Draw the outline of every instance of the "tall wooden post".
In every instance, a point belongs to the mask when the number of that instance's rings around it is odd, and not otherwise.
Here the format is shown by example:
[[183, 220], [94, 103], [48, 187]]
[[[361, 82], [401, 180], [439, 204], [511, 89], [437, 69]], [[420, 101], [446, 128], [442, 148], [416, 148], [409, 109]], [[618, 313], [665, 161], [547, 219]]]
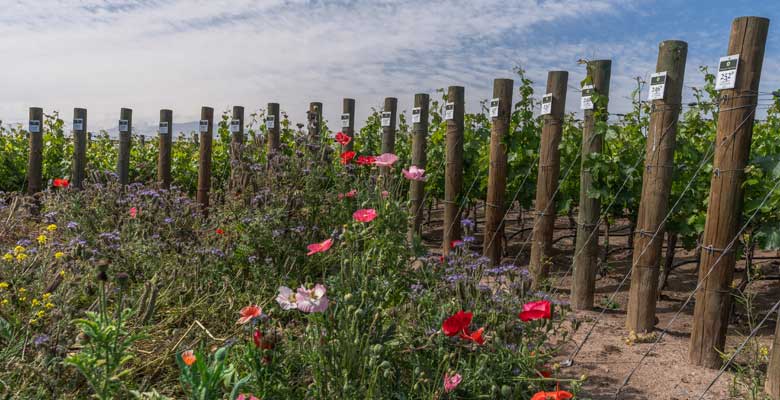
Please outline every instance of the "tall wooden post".
[[211, 183], [212, 142], [213, 130], [213, 108], [204, 106], [201, 110], [201, 116], [199, 126], [200, 137], [199, 142], [199, 159], [198, 178], [197, 201], [202, 207], [205, 212], [208, 208], [209, 204], [209, 194]]
[[132, 117], [132, 110], [127, 108], [122, 108], [120, 112], [120, 118], [118, 126], [119, 136], [119, 147], [117, 173], [120, 185], [127, 185], [129, 182], [129, 167], [131, 147]]
[[733, 20], [727, 55], [739, 55], [734, 89], [725, 89], [720, 92], [721, 97], [708, 208], [702, 244], [703, 248], [699, 269], [699, 288], [696, 297], [689, 355], [691, 364], [717, 369], [722, 362], [718, 352], [724, 350], [731, 298], [731, 286], [736, 259], [736, 247], [725, 250], [735, 237], [742, 217], [742, 210], [744, 171], [749, 155], [761, 72], [769, 23], [769, 19], [757, 17], [740, 17]]
[[382, 132], [381, 149], [381, 153], [395, 153], [395, 137], [397, 105], [397, 98], [387, 97], [384, 102], [384, 108], [381, 117]]
[[[767, 370], [765, 386], [765, 392], [774, 400], [780, 400], [780, 317], [779, 317], [776, 323], [775, 331]], [[780, 316], [780, 312], [777, 315]]]
[[445, 255], [449, 254], [452, 242], [459, 239], [461, 235], [459, 200], [461, 200], [463, 181], [464, 118], [464, 86], [450, 86], [448, 90], [447, 104], [445, 104], [446, 136], [445, 196], [444, 203], [444, 214], [442, 242], [442, 250]]
[[158, 174], [157, 178], [161, 188], [165, 189], [169, 189], [172, 181], [171, 172], [171, 155], [172, 147], [173, 127], [172, 110], [162, 109], [160, 111], [159, 126], [158, 130], [159, 138], [158, 167], [157, 170]]
[[506, 137], [508, 133], [512, 109], [512, 102], [513, 80], [509, 79], [494, 79], [493, 98], [490, 105], [490, 116], [492, 120], [492, 125], [490, 143], [490, 159], [485, 216], [485, 232], [483, 250], [483, 254], [491, 259], [493, 265], [500, 263], [502, 250], [501, 237], [503, 236], [504, 224], [506, 180], [507, 170], [507, 152]]
[[75, 188], [81, 189], [86, 176], [87, 150], [87, 110], [83, 108], [74, 108], [73, 117], [73, 123], [72, 127], [74, 148], [73, 157], [73, 164], [72, 168], [71, 185]]
[[[412, 111], [412, 164], [422, 169], [426, 169], [426, 154], [428, 125], [429, 103], [429, 95], [424, 93], [417, 93], [414, 98], [414, 107]], [[413, 240], [415, 235], [421, 234], [421, 227], [423, 219], [423, 205], [425, 182], [421, 181], [411, 181], [409, 193], [410, 201], [410, 213], [412, 216], [408, 237], [410, 244]]]
[[551, 255], [554, 226], [556, 214], [555, 194], [557, 190], [560, 171], [560, 152], [559, 147], [562, 137], [568, 79], [568, 71], [549, 71], [547, 80], [546, 93], [543, 99], [543, 121], [535, 205], [536, 212], [533, 233], [529, 269], [532, 275], [532, 284], [535, 289], [540, 289], [544, 281], [548, 278], [552, 255]]
[[343, 98], [343, 112], [341, 118], [341, 130], [343, 133], [351, 138], [350, 142], [345, 146], [344, 150], [349, 151], [353, 150], [354, 146], [354, 142], [355, 134], [354, 136], [355, 116], [355, 100], [350, 98]]
[[268, 103], [267, 109], [266, 124], [268, 135], [268, 154], [276, 153], [279, 151], [281, 143], [280, 138], [280, 125], [281, 125], [279, 103]]
[[[671, 189], [676, 139], [676, 126], [681, 107], [682, 91], [687, 53], [687, 42], [670, 40], [660, 42], [656, 73], [666, 73], [651, 78], [651, 91], [657, 94], [660, 90], [662, 98], [653, 100], [652, 105], [647, 140], [642, 192], [635, 234], [630, 292], [627, 313], [627, 328], [631, 331], [645, 333], [651, 331], [655, 324], [655, 316], [658, 279], [664, 233], [663, 223], [668, 211], [669, 196]], [[659, 89], [660, 79], [664, 80], [663, 89]]]
[[603, 151], [603, 140], [604, 133], [596, 131], [597, 120], [602, 121], [607, 121], [607, 103], [611, 70], [611, 60], [598, 60], [588, 62], [587, 67], [588, 80], [593, 86], [593, 90], [597, 96], [593, 96], [594, 103], [593, 108], [584, 110], [584, 118], [581, 157], [581, 179], [577, 237], [576, 241], [571, 305], [575, 310], [592, 309], [594, 301], [595, 281], [598, 265], [598, 222], [600, 214], [600, 199], [592, 198], [588, 193], [592, 187], [592, 176], [586, 165], [586, 161], [590, 153]]
[[311, 102], [309, 108], [308, 113], [308, 131], [310, 139], [313, 144], [319, 145], [320, 139], [322, 116], [322, 103], [318, 102]]
[[242, 180], [244, 179], [243, 166], [243, 156], [242, 158], [244, 139], [244, 107], [240, 106], [234, 106], [232, 112], [232, 118], [230, 122], [231, 141], [230, 152], [230, 164], [231, 168], [230, 175], [230, 189], [235, 194], [240, 193], [243, 186]]
[[29, 141], [29, 149], [27, 175], [28, 184], [27, 192], [30, 196], [42, 190], [42, 173], [43, 151], [43, 112], [42, 108], [34, 107], [29, 107], [29, 121], [28, 125]]

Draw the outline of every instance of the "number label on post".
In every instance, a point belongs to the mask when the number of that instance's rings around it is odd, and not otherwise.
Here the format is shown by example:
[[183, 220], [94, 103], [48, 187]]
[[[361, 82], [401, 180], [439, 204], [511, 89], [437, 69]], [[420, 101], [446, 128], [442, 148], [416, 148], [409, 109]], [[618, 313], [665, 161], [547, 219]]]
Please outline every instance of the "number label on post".
[[592, 97], [594, 90], [594, 85], [584, 85], [581, 91], [581, 110], [593, 110], [594, 106], [592, 99]]
[[382, 112], [381, 117], [381, 126], [384, 127], [390, 127], [391, 125], [392, 113], [390, 112]]
[[118, 127], [119, 132], [129, 132], [129, 121], [127, 120], [119, 120]]
[[665, 86], [667, 78], [667, 71], [658, 72], [651, 75], [650, 86], [649, 90], [648, 101], [657, 100], [663, 100], [665, 95]]
[[202, 133], [207, 133], [208, 131], [209, 125], [209, 121], [207, 120], [200, 120], [199, 125], [199, 131]]
[[84, 125], [83, 120], [82, 118], [74, 118], [73, 123], [73, 130], [76, 131], [81, 131], [84, 129]]
[[30, 120], [29, 123], [28, 131], [31, 133], [39, 133], [41, 130], [41, 121], [39, 120]]
[[719, 58], [720, 60], [715, 88], [716, 90], [731, 89], [735, 87], [739, 58], [739, 54]]
[[234, 133], [236, 133], [240, 132], [241, 128], [241, 121], [237, 119], [233, 119], [230, 123], [230, 131]]
[[349, 113], [343, 113], [341, 116], [341, 124], [342, 128], [348, 128], [350, 125], [350, 119], [351, 117]]
[[553, 97], [552, 93], [546, 93], [542, 98], [541, 111], [541, 115], [547, 115], [551, 114]]
[[160, 134], [164, 135], [169, 133], [169, 125], [167, 121], [161, 121], [159, 124], [159, 130], [158, 128], [159, 134]]
[[490, 107], [489, 109], [491, 118], [497, 118], [499, 113], [499, 105], [500, 99], [498, 98], [493, 98], [490, 102]]
[[420, 123], [421, 121], [421, 109], [420, 107], [416, 107], [412, 109], [412, 123]]
[[449, 102], [445, 104], [445, 120], [453, 120], [454, 118], [454, 103], [450, 102]]
[[274, 129], [275, 127], [275, 116], [273, 115], [269, 115], [268, 117], [267, 115], [265, 122], [267, 130], [268, 129]]

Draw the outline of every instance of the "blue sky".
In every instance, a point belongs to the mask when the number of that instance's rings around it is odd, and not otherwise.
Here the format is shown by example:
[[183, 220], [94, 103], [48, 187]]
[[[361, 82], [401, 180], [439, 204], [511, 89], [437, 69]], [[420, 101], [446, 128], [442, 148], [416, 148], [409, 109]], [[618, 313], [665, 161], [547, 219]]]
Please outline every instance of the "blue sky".
[[[74, 107], [88, 107], [90, 130], [114, 127], [121, 107], [133, 107], [136, 129], [151, 135], [161, 108], [173, 108], [175, 122], [195, 121], [203, 104], [221, 111], [238, 104], [255, 110], [274, 100], [296, 120], [302, 120], [309, 101], [323, 101], [326, 118], [336, 126], [343, 96], [357, 99], [357, 121], [361, 121], [388, 96], [398, 97], [400, 110], [409, 110], [414, 94], [452, 85], [466, 86], [467, 111], [478, 111], [480, 101], [490, 97], [493, 78], [511, 77], [514, 66], [524, 67], [541, 97], [548, 69], [569, 70], [571, 87], [577, 87], [585, 72], [577, 59], [611, 58], [613, 62], [610, 108], [614, 113], [629, 110], [629, 97], [637, 76], [647, 78], [654, 69], [659, 41], [676, 38], [689, 42], [686, 93], [703, 82], [698, 65], [714, 67], [726, 51], [731, 21], [737, 16], [756, 15], [772, 19], [762, 77], [762, 92], [780, 88], [780, 3], [776, 0], [757, 1], [735, 0], [694, 1], [604, 0], [512, 1], [486, 0], [455, 1], [387, 0], [383, 1], [225, 0], [196, 1], [191, 0], [0, 0], [0, 52], [4, 60], [0, 83], [0, 118], [7, 123], [24, 121], [29, 106], [41, 106], [46, 111], [59, 110], [68, 122]], [[567, 110], [578, 111], [579, 93], [569, 90]]]

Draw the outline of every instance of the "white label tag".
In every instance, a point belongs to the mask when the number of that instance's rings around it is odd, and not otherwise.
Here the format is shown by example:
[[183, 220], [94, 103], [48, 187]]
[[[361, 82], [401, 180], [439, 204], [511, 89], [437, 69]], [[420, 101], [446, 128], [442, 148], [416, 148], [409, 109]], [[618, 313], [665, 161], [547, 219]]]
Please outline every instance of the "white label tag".
[[592, 101], [592, 96], [594, 88], [593, 85], [584, 85], [581, 91], [581, 109], [586, 110], [591, 110], [595, 107]]
[[412, 123], [420, 123], [421, 121], [421, 109], [420, 107], [416, 107], [412, 109]]
[[648, 97], [648, 101], [657, 100], [663, 100], [665, 93], [665, 87], [667, 76], [667, 72], [663, 71], [651, 75], [650, 85]]
[[381, 117], [381, 126], [384, 127], [390, 127], [392, 114], [391, 112], [382, 112]]
[[82, 118], [75, 118], [73, 121], [73, 130], [76, 131], [81, 131], [84, 129], [84, 125], [83, 120]]
[[445, 104], [445, 120], [453, 120], [454, 118], [454, 103], [450, 102]]
[[493, 98], [490, 102], [490, 117], [493, 118], [497, 118], [499, 113], [499, 104], [500, 100], [497, 98]]
[[129, 132], [129, 121], [127, 120], [119, 120], [118, 127], [119, 132]]
[[737, 71], [739, 60], [739, 54], [719, 58], [720, 59], [715, 88], [716, 90], [731, 89], [735, 87]]
[[39, 120], [30, 120], [29, 122], [29, 126], [28, 131], [31, 133], [39, 133], [41, 130], [41, 121]]
[[209, 125], [209, 121], [207, 120], [200, 120], [199, 125], [199, 131], [202, 133], [207, 133], [208, 131]]
[[158, 130], [159, 134], [168, 134], [169, 132], [169, 125], [167, 121], [161, 121], [159, 124]]
[[271, 115], [269, 115], [268, 117], [267, 115], [265, 122], [267, 130], [268, 129], [274, 129], [275, 127], [275, 116]]
[[350, 125], [350, 117], [351, 117], [349, 113], [343, 113], [341, 116], [341, 124], [342, 128], [348, 128]]
[[240, 132], [241, 128], [241, 121], [237, 119], [233, 119], [230, 123], [230, 132], [236, 133]]
[[552, 105], [553, 97], [552, 93], [548, 93], [543, 96], [542, 100], [541, 109], [541, 115], [547, 115], [551, 114]]

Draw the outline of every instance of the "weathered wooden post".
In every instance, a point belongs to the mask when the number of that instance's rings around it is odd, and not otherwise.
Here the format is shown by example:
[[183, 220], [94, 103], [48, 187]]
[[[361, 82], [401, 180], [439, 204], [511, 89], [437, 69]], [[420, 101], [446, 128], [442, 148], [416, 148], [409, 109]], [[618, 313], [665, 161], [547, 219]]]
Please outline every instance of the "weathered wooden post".
[[71, 185], [75, 188], [81, 189], [86, 176], [86, 171], [87, 133], [87, 110], [83, 108], [74, 108], [72, 128], [74, 146]]
[[345, 146], [344, 151], [352, 151], [354, 147], [354, 142], [355, 134], [354, 136], [355, 108], [355, 100], [350, 98], [343, 98], [343, 112], [341, 116], [341, 130], [343, 133], [351, 138], [350, 142]]
[[[414, 98], [414, 106], [412, 110], [412, 164], [421, 169], [426, 169], [426, 155], [428, 124], [429, 102], [429, 95], [424, 93], [417, 93]], [[425, 182], [421, 181], [411, 181], [409, 193], [410, 201], [410, 212], [412, 218], [408, 235], [408, 239], [411, 244], [415, 235], [421, 234], [421, 227], [423, 219], [423, 206]]]
[[229, 187], [234, 194], [240, 193], [243, 186], [242, 180], [244, 179], [243, 162], [244, 126], [244, 107], [240, 106], [234, 106], [232, 112], [232, 116], [229, 127], [231, 134], [230, 157], [230, 165], [231, 169], [230, 174]]
[[140, 143], [140, 145], [143, 149], [145, 146], [145, 142], [146, 142], [144, 133], [143, 135], [142, 133], [140, 136], [139, 134]]
[[494, 79], [493, 95], [489, 110], [492, 121], [490, 144], [490, 158], [486, 205], [485, 212], [485, 234], [483, 242], [483, 254], [490, 259], [493, 265], [499, 264], [501, 260], [502, 248], [501, 240], [504, 229], [505, 199], [507, 168], [507, 152], [506, 137], [508, 133], [512, 109], [512, 102], [513, 80], [509, 79]]
[[774, 400], [780, 400], [780, 311], [778, 314], [778, 319], [776, 322], [775, 332], [774, 336], [766, 375], [765, 392]]
[[157, 178], [161, 188], [165, 189], [169, 189], [172, 181], [171, 172], [171, 159], [172, 143], [173, 129], [172, 110], [162, 109], [160, 113], [158, 132], [159, 133], [158, 172]]
[[736, 260], [736, 247], [727, 248], [735, 238], [742, 216], [742, 208], [744, 172], [749, 155], [761, 72], [769, 23], [769, 19], [757, 17], [740, 17], [733, 20], [727, 54], [734, 57], [722, 57], [719, 68], [716, 89], [721, 89], [721, 96], [707, 216], [702, 244], [702, 252], [699, 269], [699, 288], [696, 297], [689, 355], [691, 364], [717, 369], [722, 364], [719, 352], [724, 350], [731, 297], [731, 286]]
[[529, 269], [532, 275], [532, 287], [539, 290], [548, 277], [552, 255], [552, 242], [556, 213], [555, 196], [558, 186], [558, 180], [560, 172], [560, 152], [559, 147], [562, 137], [568, 79], [568, 71], [549, 71], [547, 80], [546, 93], [542, 100], [542, 109], [543, 121], [535, 205], [536, 212], [532, 239]]
[[589, 153], [599, 152], [603, 151], [603, 140], [604, 133], [596, 131], [597, 123], [606, 122], [611, 68], [611, 60], [596, 60], [587, 62], [587, 83], [582, 89], [581, 107], [584, 111], [583, 131], [581, 157], [582, 160], [578, 225], [575, 252], [571, 305], [576, 310], [592, 309], [594, 302], [595, 278], [598, 267], [598, 224], [600, 213], [600, 200], [596, 198], [591, 198], [589, 192], [592, 187], [592, 176], [586, 165]]
[[311, 143], [319, 147], [320, 143], [321, 126], [322, 118], [322, 102], [311, 102], [309, 107], [308, 116], [308, 132]]
[[384, 108], [381, 114], [380, 122], [382, 130], [381, 147], [381, 153], [395, 153], [395, 136], [397, 105], [397, 98], [391, 97], [387, 97], [384, 101]]
[[120, 119], [118, 124], [119, 140], [119, 147], [117, 173], [120, 185], [127, 185], [129, 182], [129, 168], [131, 145], [132, 119], [132, 110], [127, 108], [122, 108], [120, 112]]
[[649, 101], [652, 101], [650, 120], [646, 145], [645, 165], [642, 192], [635, 233], [631, 283], [627, 313], [627, 328], [631, 331], [642, 333], [651, 332], [655, 324], [655, 313], [659, 272], [664, 233], [663, 223], [668, 211], [669, 196], [671, 189], [676, 141], [676, 126], [681, 107], [682, 92], [687, 51], [687, 42], [670, 40], [660, 42], [656, 71], [651, 77]]
[[29, 136], [29, 149], [27, 175], [27, 179], [28, 183], [27, 192], [30, 195], [40, 192], [42, 188], [43, 137], [43, 112], [42, 108], [34, 107], [29, 107], [29, 114], [28, 130]]
[[281, 143], [280, 138], [280, 125], [281, 125], [279, 103], [268, 103], [267, 109], [267, 113], [265, 122], [268, 134], [268, 155], [276, 153], [279, 151]]
[[209, 204], [209, 193], [211, 182], [211, 174], [213, 123], [213, 108], [204, 106], [201, 110], [201, 118], [199, 124], [200, 139], [199, 140], [199, 161], [198, 178], [197, 201], [201, 206], [204, 211], [207, 211]]
[[464, 117], [464, 86], [449, 86], [447, 100], [444, 115], [447, 124], [446, 133], [445, 197], [444, 201], [444, 215], [442, 237], [442, 250], [445, 255], [449, 254], [453, 241], [460, 239], [461, 234], [459, 201], [461, 196], [463, 181]]

